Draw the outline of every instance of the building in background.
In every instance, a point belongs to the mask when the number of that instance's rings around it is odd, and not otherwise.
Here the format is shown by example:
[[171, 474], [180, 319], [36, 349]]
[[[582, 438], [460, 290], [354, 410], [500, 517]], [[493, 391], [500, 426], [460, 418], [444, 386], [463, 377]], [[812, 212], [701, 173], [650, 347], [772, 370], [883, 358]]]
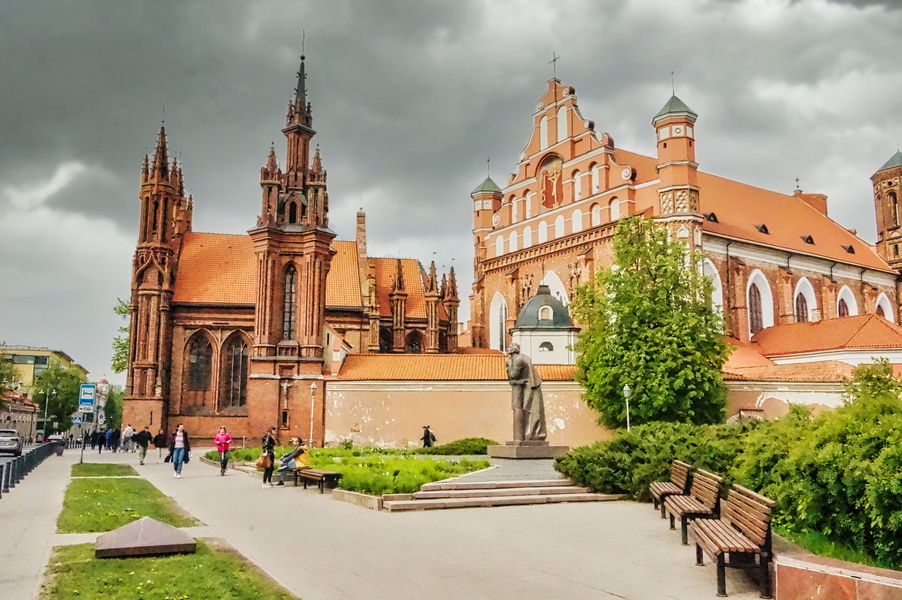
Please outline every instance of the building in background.
[[133, 267], [129, 366], [122, 422], [158, 429], [176, 420], [197, 436], [211, 435], [223, 424], [236, 436], [257, 436], [274, 425], [287, 435], [300, 435], [311, 444], [323, 441], [323, 372], [329, 372], [349, 353], [439, 354], [457, 351], [459, 301], [454, 270], [440, 276], [433, 262], [427, 270], [414, 258], [375, 258], [367, 255], [365, 214], [358, 212], [354, 240], [340, 241], [329, 227], [327, 175], [319, 149], [313, 147], [312, 109], [305, 86], [305, 64], [302, 57], [295, 94], [287, 109], [284, 133], [288, 148], [281, 167], [273, 146], [260, 173], [262, 196], [259, 218], [246, 235], [193, 232], [194, 198], [185, 195], [181, 165], [169, 160], [165, 128], [160, 129], [154, 157], [145, 157], [141, 175], [139, 236]]
[[87, 378], [88, 372], [84, 367], [74, 361], [69, 355], [62, 351], [43, 347], [16, 345], [0, 345], [0, 357], [5, 360], [12, 360], [17, 379], [15, 389], [17, 393], [33, 396], [36, 378], [49, 368], [51, 364], [56, 364], [64, 369], [75, 368], [83, 378]]

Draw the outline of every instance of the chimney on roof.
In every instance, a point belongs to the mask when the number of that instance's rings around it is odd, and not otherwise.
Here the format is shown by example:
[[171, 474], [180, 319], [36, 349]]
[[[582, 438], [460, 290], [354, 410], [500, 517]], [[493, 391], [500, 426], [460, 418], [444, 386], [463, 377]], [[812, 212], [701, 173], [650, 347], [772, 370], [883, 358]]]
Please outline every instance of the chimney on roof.
[[827, 216], [827, 196], [823, 194], [809, 194], [803, 193], [801, 189], [796, 189], [793, 195], [807, 204], [825, 216]]

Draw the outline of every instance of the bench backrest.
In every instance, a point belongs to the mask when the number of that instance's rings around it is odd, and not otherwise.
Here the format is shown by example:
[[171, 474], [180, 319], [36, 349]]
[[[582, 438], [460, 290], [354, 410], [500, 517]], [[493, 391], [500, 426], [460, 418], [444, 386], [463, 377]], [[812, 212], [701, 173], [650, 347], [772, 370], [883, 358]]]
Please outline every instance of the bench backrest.
[[685, 492], [688, 487], [689, 477], [692, 467], [687, 463], [680, 461], [674, 461], [671, 466], [670, 473], [670, 481]]
[[752, 541], [768, 551], [770, 550], [771, 540], [770, 520], [775, 501], [754, 492], [740, 485], [733, 485], [728, 494], [727, 499], [722, 511], [721, 518], [725, 519]]
[[715, 474], [698, 468], [693, 475], [691, 490], [690, 495], [699, 501], [709, 509], [716, 510], [720, 491], [720, 487], [723, 480], [721, 476]]

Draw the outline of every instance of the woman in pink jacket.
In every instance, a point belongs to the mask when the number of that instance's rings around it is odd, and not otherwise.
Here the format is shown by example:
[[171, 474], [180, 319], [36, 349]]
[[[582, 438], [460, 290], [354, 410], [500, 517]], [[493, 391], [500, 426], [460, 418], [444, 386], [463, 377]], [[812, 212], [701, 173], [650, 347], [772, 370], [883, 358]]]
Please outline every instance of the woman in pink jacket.
[[229, 449], [233, 438], [227, 431], [225, 426], [221, 426], [218, 433], [214, 438], [214, 443], [220, 454], [221, 475], [225, 474], [227, 465], [229, 458]]

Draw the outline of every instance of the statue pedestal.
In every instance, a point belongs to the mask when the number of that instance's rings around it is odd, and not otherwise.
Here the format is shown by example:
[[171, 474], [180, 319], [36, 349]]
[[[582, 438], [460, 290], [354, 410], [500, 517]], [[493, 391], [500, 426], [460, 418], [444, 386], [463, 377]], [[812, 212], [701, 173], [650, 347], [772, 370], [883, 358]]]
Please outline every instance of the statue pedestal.
[[570, 448], [567, 446], [552, 446], [546, 441], [524, 440], [526, 441], [509, 441], [503, 445], [488, 446], [487, 453], [489, 457], [496, 458], [521, 459], [549, 459], [569, 452]]

